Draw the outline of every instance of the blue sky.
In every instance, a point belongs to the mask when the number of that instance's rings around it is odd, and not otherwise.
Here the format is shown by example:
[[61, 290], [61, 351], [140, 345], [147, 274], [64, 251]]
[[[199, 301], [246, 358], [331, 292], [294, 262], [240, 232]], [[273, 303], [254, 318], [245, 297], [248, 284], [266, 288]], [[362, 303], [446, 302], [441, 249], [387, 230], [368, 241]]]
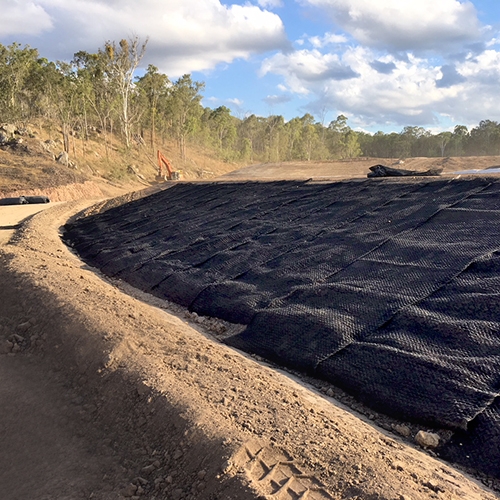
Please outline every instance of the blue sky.
[[422, 126], [433, 131], [452, 129], [457, 123], [472, 127], [484, 119], [500, 121], [500, 2], [496, 0], [420, 0], [416, 2], [396, 0], [142, 0], [10, 0], [3, 3], [0, 18], [0, 43], [7, 45], [14, 41], [38, 48], [41, 54], [50, 59], [70, 60], [77, 50], [96, 51], [105, 41], [137, 36], [150, 39], [143, 64], [154, 64], [172, 79], [186, 73], [205, 83], [204, 106], [229, 106], [235, 116], [282, 114], [287, 120], [309, 112], [319, 121], [327, 124], [341, 113], [347, 116], [352, 128], [367, 131], [399, 131], [406, 125]]

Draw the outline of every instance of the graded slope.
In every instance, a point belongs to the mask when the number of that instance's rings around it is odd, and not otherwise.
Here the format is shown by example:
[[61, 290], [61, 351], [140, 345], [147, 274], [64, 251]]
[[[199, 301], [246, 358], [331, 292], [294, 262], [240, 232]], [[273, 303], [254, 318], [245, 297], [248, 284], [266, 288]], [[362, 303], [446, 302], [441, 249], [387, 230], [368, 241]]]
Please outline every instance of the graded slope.
[[454, 437], [439, 450], [442, 455], [499, 478], [500, 454], [500, 306], [498, 298], [500, 279], [500, 244], [497, 237], [500, 230], [500, 182], [495, 177], [469, 179], [370, 180], [333, 183], [300, 182], [185, 184], [66, 226], [66, 238], [86, 260], [111, 276], [118, 277], [144, 290], [187, 307], [197, 313], [248, 326], [241, 334], [225, 339], [228, 344], [331, 381], [355, 395], [365, 403], [396, 417], [454, 430]]
[[[430, 500], [438, 497], [448, 500], [493, 500], [497, 496], [440, 461], [387, 435], [306, 386], [203, 335], [201, 326], [187, 323], [196, 316], [151, 308], [152, 297], [140, 293], [139, 299], [128, 296], [85, 265], [62, 244], [57, 230], [71, 215], [84, 208], [89, 202], [51, 207], [22, 224], [9, 244], [0, 248], [0, 347], [10, 346], [8, 354], [0, 354], [1, 379], [0, 392], [6, 411], [0, 412], [0, 429], [10, 453], [0, 453], [2, 499], [37, 498], [63, 499], [79, 497], [106, 500], [127, 498], [204, 500], [227, 499], [340, 500], [350, 498]], [[155, 304], [165, 307], [165, 302], [155, 298]]]

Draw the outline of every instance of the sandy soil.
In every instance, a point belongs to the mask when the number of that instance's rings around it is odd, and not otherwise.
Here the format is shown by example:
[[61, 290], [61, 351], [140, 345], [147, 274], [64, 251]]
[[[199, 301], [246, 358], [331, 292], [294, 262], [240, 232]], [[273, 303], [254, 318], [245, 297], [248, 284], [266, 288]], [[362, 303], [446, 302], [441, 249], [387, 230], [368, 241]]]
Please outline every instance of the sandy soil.
[[[0, 247], [0, 451], [0, 497], [5, 500], [44, 499], [230, 499], [277, 498], [402, 500], [435, 499], [498, 499], [494, 492], [422, 450], [381, 429], [308, 384], [218, 343], [213, 337], [225, 328], [220, 322], [197, 317], [134, 291], [119, 283], [111, 283], [84, 264], [61, 243], [60, 225], [90, 205], [88, 200], [54, 205], [28, 219], [18, 228], [9, 243]], [[20, 207], [8, 207], [10, 214], [0, 213], [0, 238], [6, 239], [24, 213], [16, 212]]]

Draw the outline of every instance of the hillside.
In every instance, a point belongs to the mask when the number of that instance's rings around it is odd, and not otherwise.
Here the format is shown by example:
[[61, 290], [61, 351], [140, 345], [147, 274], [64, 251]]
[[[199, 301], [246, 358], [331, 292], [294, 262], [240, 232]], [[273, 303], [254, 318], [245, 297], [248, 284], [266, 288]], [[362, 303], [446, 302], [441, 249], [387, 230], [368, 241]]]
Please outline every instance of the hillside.
[[[47, 124], [40, 123], [26, 126], [0, 125], [0, 195], [4, 197], [26, 194], [48, 194], [55, 202], [85, 197], [117, 195], [122, 190], [133, 190], [154, 184], [157, 171], [156, 160], [156, 152], [137, 139], [128, 151], [119, 139], [111, 136], [105, 137], [96, 131], [92, 131], [88, 139], [83, 140], [76, 131], [69, 137], [70, 152], [65, 159], [60, 130]], [[181, 159], [174, 143], [160, 143], [159, 148], [169, 159], [175, 170], [181, 170], [181, 180], [195, 180], [215, 178], [239, 167], [238, 164], [222, 162], [210, 151], [195, 147], [188, 149], [188, 155], [185, 161]]]
[[[115, 196], [125, 192], [156, 184], [155, 177], [157, 173], [156, 152], [140, 138], [127, 150], [119, 139], [113, 136], [105, 137], [96, 130], [91, 131], [88, 138], [82, 139], [77, 132], [73, 132], [69, 140], [70, 153], [57, 160], [64, 152], [61, 131], [56, 127], [42, 122], [26, 126], [0, 125], [0, 197], [34, 194], [45, 194], [55, 201], [64, 201], [73, 199]], [[205, 148], [189, 146], [185, 160], [181, 159], [180, 154], [174, 141], [159, 144], [159, 148], [181, 174], [181, 180], [191, 181], [221, 178], [228, 180], [261, 179], [329, 179], [365, 177], [372, 165], [381, 164], [413, 170], [422, 171], [432, 168], [443, 168], [444, 174], [473, 169], [483, 169], [500, 164], [500, 156], [427, 158], [409, 158], [403, 161], [393, 158], [356, 158], [351, 160], [266, 163], [249, 165], [244, 163], [225, 162], [218, 158], [216, 153]]]

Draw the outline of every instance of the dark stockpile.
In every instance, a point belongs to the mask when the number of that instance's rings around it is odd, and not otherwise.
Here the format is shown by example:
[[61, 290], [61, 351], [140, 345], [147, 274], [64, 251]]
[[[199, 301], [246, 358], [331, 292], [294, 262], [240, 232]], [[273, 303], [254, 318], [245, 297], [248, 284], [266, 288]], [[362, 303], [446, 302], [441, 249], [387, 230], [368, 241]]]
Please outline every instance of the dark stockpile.
[[398, 418], [456, 430], [453, 439], [439, 450], [442, 455], [500, 478], [500, 183], [495, 179], [419, 179], [349, 181], [334, 183], [303, 182], [182, 184], [151, 196], [68, 225], [65, 237], [89, 263], [146, 291], [174, 301], [198, 313], [248, 325], [244, 332], [227, 340], [228, 344], [318, 376], [351, 392], [368, 405]]

